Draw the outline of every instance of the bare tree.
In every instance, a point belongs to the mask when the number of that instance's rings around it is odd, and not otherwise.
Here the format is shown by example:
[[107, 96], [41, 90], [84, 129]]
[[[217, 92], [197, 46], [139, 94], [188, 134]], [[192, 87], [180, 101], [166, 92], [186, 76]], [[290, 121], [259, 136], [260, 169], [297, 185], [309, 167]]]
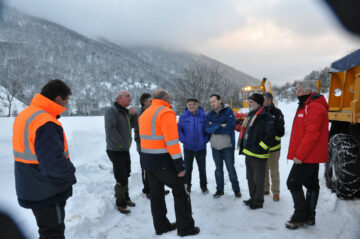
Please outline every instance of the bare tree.
[[8, 112], [7, 117], [11, 117], [11, 112], [13, 105], [15, 97], [22, 91], [22, 86], [19, 80], [18, 80], [14, 78], [9, 79], [11, 80], [2, 80], [1, 79], [0, 84], [2, 87], [0, 91], [0, 104], [4, 107], [8, 109]]
[[183, 76], [175, 80], [175, 84], [174, 88], [175, 94], [175, 98], [178, 103], [176, 106], [176, 110], [178, 113], [183, 112], [186, 106], [186, 98], [195, 98], [199, 100], [199, 105], [207, 111], [210, 109], [209, 101], [209, 97], [214, 93], [218, 94], [224, 99], [228, 98], [230, 94], [230, 90], [232, 86], [230, 81], [224, 77], [224, 73], [216, 66], [211, 66], [203, 64], [197, 64], [188, 67], [184, 69]]

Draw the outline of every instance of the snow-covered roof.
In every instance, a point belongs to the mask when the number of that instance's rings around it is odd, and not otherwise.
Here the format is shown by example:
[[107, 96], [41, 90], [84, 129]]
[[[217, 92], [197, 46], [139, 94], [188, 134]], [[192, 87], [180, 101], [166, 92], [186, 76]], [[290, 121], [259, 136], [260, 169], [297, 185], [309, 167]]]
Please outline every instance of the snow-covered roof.
[[330, 72], [340, 72], [345, 71], [360, 64], [360, 49], [359, 49], [346, 56], [332, 63], [331, 66]]

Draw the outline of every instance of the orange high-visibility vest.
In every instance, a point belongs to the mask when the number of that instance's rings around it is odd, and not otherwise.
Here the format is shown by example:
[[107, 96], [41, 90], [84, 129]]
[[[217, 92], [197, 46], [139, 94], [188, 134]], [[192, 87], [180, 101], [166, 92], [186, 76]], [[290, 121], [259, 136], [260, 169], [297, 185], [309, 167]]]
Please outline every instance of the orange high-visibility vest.
[[[66, 108], [59, 105], [44, 96], [40, 94], [36, 94], [31, 103], [30, 106], [23, 110], [16, 118], [14, 122], [13, 129], [13, 152], [15, 161], [28, 164], [39, 164], [35, 151], [35, 145], [36, 133], [37, 129], [48, 122], [52, 122], [62, 127], [61, 123], [57, 120], [57, 116], [66, 110]], [[66, 158], [69, 158], [68, 146], [64, 130], [64, 154]]]
[[158, 154], [169, 153], [172, 159], [174, 160], [182, 157], [180, 145], [179, 140], [178, 129], [176, 121], [176, 115], [174, 111], [170, 109], [171, 105], [166, 102], [162, 100], [156, 99], [152, 99], [152, 105], [143, 112], [138, 121], [139, 125], [139, 131], [141, 142], [141, 152], [149, 154]]

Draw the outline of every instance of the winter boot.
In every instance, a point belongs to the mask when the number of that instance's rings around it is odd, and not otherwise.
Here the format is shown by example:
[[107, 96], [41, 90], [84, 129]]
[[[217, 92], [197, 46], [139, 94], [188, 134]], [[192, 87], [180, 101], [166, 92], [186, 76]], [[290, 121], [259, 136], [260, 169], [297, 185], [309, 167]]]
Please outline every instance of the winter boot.
[[319, 190], [309, 189], [306, 194], [306, 202], [308, 210], [308, 218], [306, 224], [309, 225], [315, 225], [316, 208], [319, 194]]
[[252, 205], [253, 200], [251, 198], [247, 200], [243, 200], [243, 201], [246, 206], [250, 206], [251, 203]]
[[254, 201], [253, 201], [249, 204], [249, 208], [252, 210], [260, 209], [263, 208], [263, 203], [258, 202]]
[[131, 211], [125, 207], [117, 206], [117, 209], [120, 213], [125, 214], [129, 214]]
[[137, 205], [130, 199], [129, 194], [128, 186], [124, 186], [126, 187], [126, 194], [125, 192], [126, 198], [126, 205], [131, 207], [135, 207]]
[[285, 223], [285, 227], [291, 230], [293, 230], [301, 227], [305, 225], [306, 220], [304, 214], [297, 214], [297, 216], [294, 212], [294, 215], [291, 216], [290, 220]]
[[217, 191], [215, 192], [217, 193], [213, 194], [213, 198], [218, 198], [224, 195], [224, 191]]
[[124, 214], [130, 213], [130, 210], [126, 209], [127, 205], [127, 193], [126, 195], [127, 190], [127, 186], [124, 186], [119, 183], [116, 183], [116, 185], [114, 187], [115, 194], [114, 195], [116, 199], [116, 203], [117, 209], [122, 213], [126, 213]]
[[274, 194], [273, 197], [273, 201], [277, 202], [278, 201], [280, 200], [279, 194]]
[[183, 231], [182, 232], [178, 231], [178, 235], [182, 237], [187, 236], [195, 235], [199, 233], [200, 232], [200, 228], [198, 227], [193, 227], [193, 228]]
[[167, 229], [163, 231], [158, 231], [157, 230], [156, 235], [163, 235], [161, 234], [166, 233], [172, 231], [176, 229], [176, 222], [172, 223], [171, 223], [168, 229]]
[[209, 191], [207, 187], [208, 186], [201, 186], [201, 190], [203, 194], [205, 194], [209, 193]]
[[240, 191], [234, 191], [235, 197], [237, 198], [241, 198], [241, 196], [242, 196]]

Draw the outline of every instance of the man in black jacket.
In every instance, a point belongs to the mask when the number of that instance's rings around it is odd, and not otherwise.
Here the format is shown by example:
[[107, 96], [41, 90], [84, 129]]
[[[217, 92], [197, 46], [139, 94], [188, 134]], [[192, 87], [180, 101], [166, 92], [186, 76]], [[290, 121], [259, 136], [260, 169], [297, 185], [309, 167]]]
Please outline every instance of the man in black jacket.
[[[136, 116], [138, 117], [150, 106], [152, 101], [152, 97], [151, 94], [147, 93], [143, 93], [140, 97], [140, 101], [141, 107], [139, 114]], [[148, 175], [144, 169], [142, 165], [141, 165], [142, 171], [142, 177], [143, 187], [142, 192], [145, 194], [148, 199], [150, 199], [150, 191], [148, 179]], [[135, 132], [135, 138], [138, 154], [139, 152], [139, 156], [141, 152], [140, 142], [139, 129], [137, 120], [136, 119]], [[141, 160], [140, 163], [141, 164]]]
[[271, 181], [271, 189], [273, 196], [273, 201], [279, 201], [280, 199], [279, 195], [280, 191], [279, 163], [281, 143], [281, 137], [283, 137], [285, 132], [284, 125], [284, 117], [280, 109], [276, 107], [273, 102], [273, 97], [271, 93], [267, 92], [263, 93], [264, 99], [264, 105], [267, 109], [267, 110], [271, 115], [274, 119], [275, 131], [275, 137], [272, 142], [270, 146], [270, 154], [266, 166], [265, 183], [264, 194], [269, 194], [270, 185], [269, 180], [269, 171], [270, 169]]
[[244, 121], [240, 133], [239, 140], [240, 154], [246, 154], [246, 174], [249, 189], [250, 199], [243, 201], [251, 209], [263, 208], [264, 196], [264, 186], [266, 163], [269, 156], [269, 149], [272, 141], [275, 136], [275, 132], [274, 121], [272, 117], [262, 106], [265, 98], [259, 94], [255, 93], [249, 97], [249, 115]]
[[106, 151], [110, 160], [112, 161], [113, 165], [114, 176], [116, 180], [116, 183], [114, 188], [117, 208], [120, 212], [126, 214], [131, 212], [127, 207], [128, 206], [134, 207], [135, 203], [130, 200], [128, 185], [128, 177], [130, 176], [131, 168], [131, 164], [129, 151], [132, 140], [132, 134], [131, 129], [134, 128], [136, 121], [136, 112], [134, 108], [127, 109], [132, 99], [130, 93], [124, 90], [120, 90], [116, 95], [114, 104], [106, 111], [104, 119], [105, 121], [106, 145], [107, 149]]

